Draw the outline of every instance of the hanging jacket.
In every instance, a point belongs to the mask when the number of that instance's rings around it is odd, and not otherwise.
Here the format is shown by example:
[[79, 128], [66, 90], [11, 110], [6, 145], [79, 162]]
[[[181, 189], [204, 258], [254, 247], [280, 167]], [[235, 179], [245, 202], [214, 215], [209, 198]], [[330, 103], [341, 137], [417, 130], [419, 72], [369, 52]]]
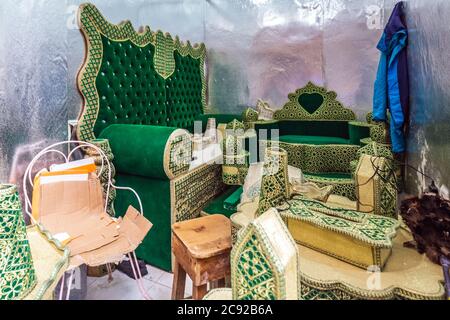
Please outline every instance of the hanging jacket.
[[404, 134], [406, 125], [409, 120], [409, 90], [407, 60], [407, 42], [408, 36], [403, 9], [403, 1], [396, 4], [382, 35], [377, 47], [381, 54], [377, 75], [374, 87], [373, 110], [373, 120], [378, 121], [387, 121], [387, 109], [389, 109], [391, 115], [390, 122], [390, 133], [393, 152], [400, 153], [405, 151], [405, 139]]

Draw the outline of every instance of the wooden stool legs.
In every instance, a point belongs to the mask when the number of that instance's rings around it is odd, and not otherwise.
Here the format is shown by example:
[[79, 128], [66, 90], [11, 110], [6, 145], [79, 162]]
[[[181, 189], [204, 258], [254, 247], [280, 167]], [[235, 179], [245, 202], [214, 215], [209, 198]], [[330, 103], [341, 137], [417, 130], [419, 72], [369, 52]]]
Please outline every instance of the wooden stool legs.
[[205, 295], [206, 295], [207, 291], [207, 284], [203, 284], [205, 285], [195, 286], [194, 284], [193, 289], [193, 300], [202, 300]]
[[[181, 300], [185, 298], [186, 273], [182, 266], [177, 262], [175, 261], [174, 273], [172, 291], [172, 300]], [[192, 292], [192, 296], [193, 300], [202, 300], [206, 294], [208, 290], [208, 285], [206, 284], [196, 286], [193, 283]], [[225, 278], [218, 280], [210, 283], [211, 286], [215, 288], [220, 288], [225, 286]]]
[[185, 289], [186, 277], [186, 273], [182, 266], [177, 262], [175, 261], [174, 275], [173, 279], [172, 296], [172, 300], [179, 300], [184, 299]]
[[185, 221], [177, 223], [172, 226], [172, 251], [174, 258], [174, 274], [172, 292], [172, 299], [177, 300], [184, 298], [186, 279], [186, 273], [192, 279], [193, 285], [193, 292], [192, 296], [194, 300], [202, 300], [208, 290], [208, 285], [216, 282], [218, 286], [224, 286], [223, 278], [227, 277], [230, 273], [231, 231], [231, 224], [228, 218], [220, 215], [209, 216]]

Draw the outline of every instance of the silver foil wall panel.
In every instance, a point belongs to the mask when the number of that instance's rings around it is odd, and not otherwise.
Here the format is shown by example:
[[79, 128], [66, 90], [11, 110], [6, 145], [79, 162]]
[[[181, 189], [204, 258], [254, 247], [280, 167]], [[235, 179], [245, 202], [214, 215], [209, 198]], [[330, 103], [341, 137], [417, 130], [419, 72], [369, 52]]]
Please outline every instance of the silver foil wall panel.
[[[257, 99], [263, 98], [279, 109], [287, 100], [287, 95], [310, 80], [336, 91], [341, 101], [356, 111], [360, 119], [371, 109], [373, 89], [379, 54], [375, 47], [395, 1], [389, 0], [128, 0], [96, 0], [92, 1], [109, 20], [116, 23], [128, 18], [136, 28], [146, 24], [155, 30], [160, 29], [194, 42], [205, 42], [208, 49], [209, 101], [213, 112], [240, 113], [245, 107], [255, 105]], [[53, 141], [65, 139], [67, 120], [76, 118], [81, 107], [81, 99], [76, 86], [76, 76], [84, 56], [84, 42], [76, 23], [77, 6], [84, 1], [72, 0], [2, 0], [0, 7], [0, 181], [17, 181], [24, 167], [36, 150]], [[411, 0], [406, 3], [410, 37], [409, 55], [411, 82], [412, 113], [408, 160], [411, 165], [420, 167], [435, 178], [445, 193], [450, 183], [450, 174], [448, 168], [450, 119], [449, 96], [450, 74], [446, 54], [450, 48], [449, 27], [443, 22], [450, 13], [450, 2], [445, 0]], [[415, 194], [424, 184], [413, 171], [408, 172], [408, 189]]]
[[[407, 20], [409, 31], [409, 65], [411, 97], [411, 121], [409, 137], [407, 142], [408, 156], [408, 164], [418, 168], [433, 178], [444, 196], [449, 197], [450, 179], [450, 68], [449, 60], [450, 44], [450, 28], [447, 20], [450, 13], [450, 0], [411, 0], [406, 3]], [[408, 177], [407, 181], [408, 191], [415, 194], [421, 192], [429, 184], [430, 180], [425, 179], [413, 170], [408, 170]]]
[[1, 181], [19, 182], [26, 166], [38, 149], [53, 141], [65, 138], [66, 126], [68, 111], [67, 105], [68, 87], [67, 75], [69, 62], [68, 57], [68, 50], [64, 25], [64, 12], [66, 8], [64, 1], [45, 1], [9, 0], [0, 2], [0, 177]]
[[254, 106], [257, 99], [262, 98], [269, 101], [274, 107], [279, 108], [287, 101], [287, 94], [311, 81], [327, 86], [337, 92], [342, 102], [356, 111], [361, 119], [371, 108], [372, 92], [378, 60], [378, 53], [375, 47], [381, 34], [384, 22], [384, 0], [249, 0], [245, 1], [221, 0], [208, 0], [206, 10], [206, 42], [208, 50], [210, 78], [210, 104], [217, 111], [241, 112], [245, 106]]

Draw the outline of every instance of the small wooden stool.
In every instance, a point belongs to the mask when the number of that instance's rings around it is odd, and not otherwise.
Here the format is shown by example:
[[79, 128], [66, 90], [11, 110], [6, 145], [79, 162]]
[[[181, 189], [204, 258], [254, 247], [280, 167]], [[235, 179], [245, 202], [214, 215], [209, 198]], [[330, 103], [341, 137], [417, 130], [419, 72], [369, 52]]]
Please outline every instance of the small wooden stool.
[[207, 283], [215, 281], [219, 281], [219, 285], [224, 285], [225, 281], [225, 277], [230, 275], [231, 228], [231, 223], [229, 219], [222, 215], [213, 215], [177, 223], [172, 226], [172, 251], [175, 257], [174, 266], [174, 274], [172, 292], [172, 300], [184, 299], [186, 272], [193, 281], [193, 300], [201, 300], [207, 292]]

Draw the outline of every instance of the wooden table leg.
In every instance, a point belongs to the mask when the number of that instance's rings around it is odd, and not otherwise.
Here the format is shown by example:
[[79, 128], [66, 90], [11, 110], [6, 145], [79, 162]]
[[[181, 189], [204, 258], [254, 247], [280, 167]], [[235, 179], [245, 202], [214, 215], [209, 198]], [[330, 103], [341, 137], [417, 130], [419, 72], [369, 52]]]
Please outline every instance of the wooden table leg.
[[202, 300], [205, 295], [206, 295], [207, 291], [207, 285], [205, 284], [206, 285], [197, 286], [193, 286], [193, 300]]
[[172, 300], [179, 300], [184, 299], [185, 289], [186, 277], [186, 273], [185, 271], [179, 263], [175, 261], [174, 273], [172, 291]]

